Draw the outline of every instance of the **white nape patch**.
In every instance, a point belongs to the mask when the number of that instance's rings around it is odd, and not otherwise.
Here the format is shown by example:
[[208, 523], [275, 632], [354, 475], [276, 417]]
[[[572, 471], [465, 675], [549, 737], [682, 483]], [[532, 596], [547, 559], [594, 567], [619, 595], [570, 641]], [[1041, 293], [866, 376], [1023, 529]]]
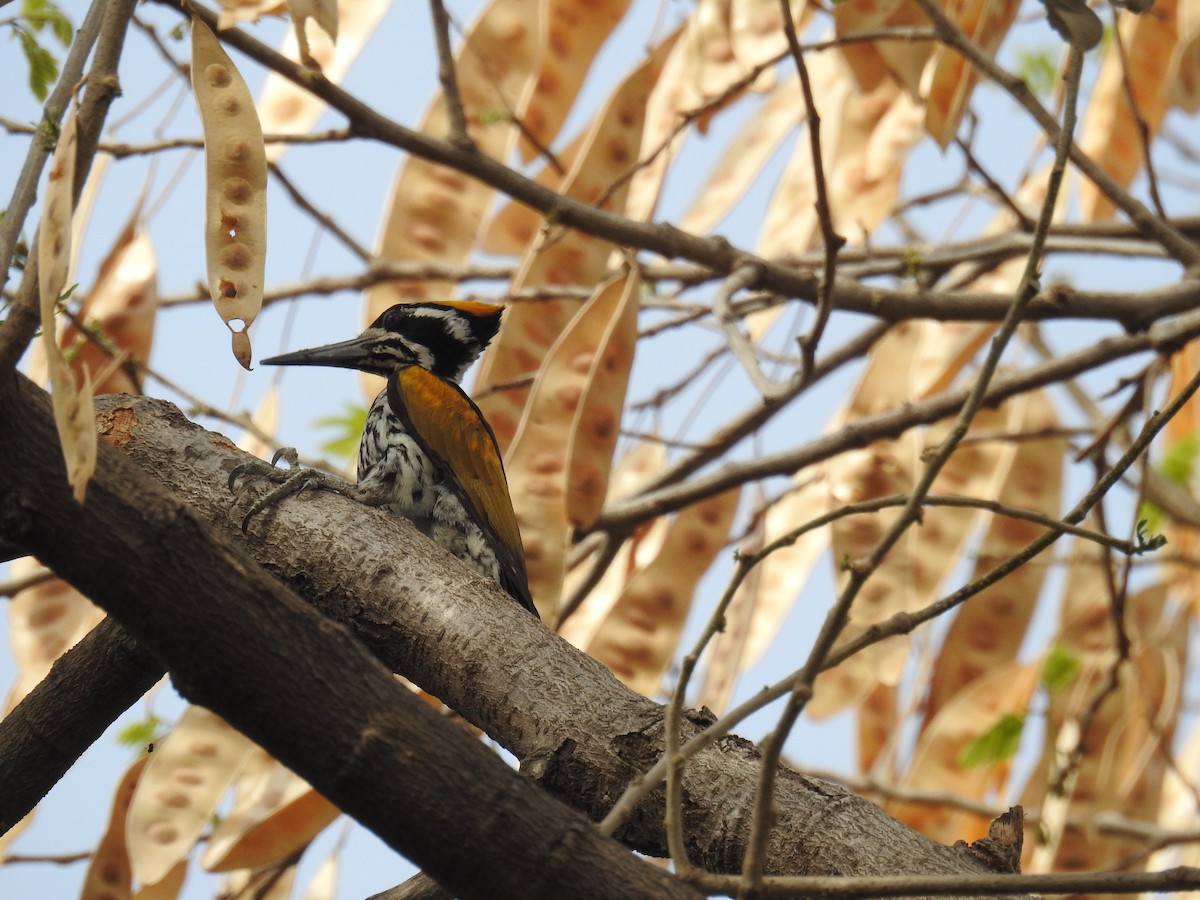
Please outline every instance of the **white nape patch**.
[[465, 344], [476, 342], [466, 322], [461, 315], [455, 315], [444, 320], [444, 324], [449, 334], [458, 341]]
[[464, 313], [451, 309], [441, 309], [429, 307], [414, 307], [411, 314], [415, 317], [423, 317], [441, 320], [448, 334], [459, 341], [465, 343], [474, 341], [471, 331], [466, 322]]

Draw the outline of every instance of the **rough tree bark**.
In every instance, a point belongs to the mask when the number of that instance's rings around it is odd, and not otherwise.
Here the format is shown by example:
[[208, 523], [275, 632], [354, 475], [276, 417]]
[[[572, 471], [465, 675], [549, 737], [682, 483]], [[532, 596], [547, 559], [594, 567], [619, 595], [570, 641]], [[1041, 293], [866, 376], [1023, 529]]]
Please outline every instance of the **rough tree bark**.
[[[99, 424], [107, 439], [220, 530], [238, 538], [259, 561], [331, 618], [350, 624], [361, 640], [387, 665], [438, 696], [520, 758], [524, 769], [553, 793], [595, 818], [603, 815], [628, 782], [651, 765], [662, 751], [662, 707], [622, 687], [605, 668], [557, 638], [521, 609], [402, 522], [330, 494], [312, 493], [288, 500], [242, 538], [226, 487], [228, 472], [246, 457], [226, 439], [190, 424], [172, 405], [146, 398], [102, 398]], [[844, 789], [784, 770], [776, 798], [780, 816], [769, 847], [767, 871], [782, 874], [892, 875], [899, 873], [971, 874], [987, 871], [968, 852], [929, 841]], [[686, 835], [692, 861], [710, 871], [738, 871], [744, 851], [759, 756], [750, 743], [731, 737], [695, 758], [685, 769]], [[647, 854], [664, 854], [660, 794], [646, 803], [619, 836], [629, 845]], [[687, 726], [693, 731], [705, 722], [695, 716]]]

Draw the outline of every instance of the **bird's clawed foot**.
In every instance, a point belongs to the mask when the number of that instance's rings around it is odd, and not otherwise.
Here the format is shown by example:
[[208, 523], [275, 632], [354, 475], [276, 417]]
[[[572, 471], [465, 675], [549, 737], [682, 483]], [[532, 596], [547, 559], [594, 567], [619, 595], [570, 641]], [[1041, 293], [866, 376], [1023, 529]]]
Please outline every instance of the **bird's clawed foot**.
[[[309, 488], [323, 489], [346, 495], [352, 495], [353, 488], [337, 477], [315, 469], [300, 466], [296, 448], [284, 447], [275, 452], [270, 464], [258, 459], [240, 464], [229, 473], [228, 489], [237, 496], [243, 488], [237, 483], [244, 479], [266, 479], [278, 485], [253, 503], [243, 517], [241, 528], [245, 534], [252, 519], [260, 512], [276, 505], [282, 500]], [[277, 463], [282, 460], [288, 464], [288, 468], [278, 468]]]

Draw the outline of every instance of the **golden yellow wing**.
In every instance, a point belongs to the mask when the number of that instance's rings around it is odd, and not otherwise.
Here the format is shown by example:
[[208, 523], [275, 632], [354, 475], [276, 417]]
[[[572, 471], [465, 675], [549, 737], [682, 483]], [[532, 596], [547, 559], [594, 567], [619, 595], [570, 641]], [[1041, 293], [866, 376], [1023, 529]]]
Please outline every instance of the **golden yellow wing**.
[[522, 605], [537, 614], [529, 591], [521, 538], [508, 489], [501, 456], [494, 434], [478, 408], [458, 385], [417, 366], [409, 366], [396, 371], [388, 380], [388, 400], [392, 409], [478, 523], [496, 551], [501, 567], [502, 585]]

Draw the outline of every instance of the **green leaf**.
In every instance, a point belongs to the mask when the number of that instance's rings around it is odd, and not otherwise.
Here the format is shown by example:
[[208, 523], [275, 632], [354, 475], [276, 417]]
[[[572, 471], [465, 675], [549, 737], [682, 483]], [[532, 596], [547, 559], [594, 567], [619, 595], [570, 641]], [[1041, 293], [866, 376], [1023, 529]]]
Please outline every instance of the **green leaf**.
[[1049, 96], [1054, 89], [1059, 77], [1055, 50], [1050, 45], [1032, 48], [1021, 48], [1016, 51], [1016, 72], [1036, 95], [1043, 98]]
[[74, 27], [68, 16], [57, 7], [52, 4], [54, 12], [50, 17], [48, 21], [55, 36], [64, 47], [68, 47], [73, 39], [74, 35]]
[[331, 456], [346, 459], [352, 458], [356, 455], [366, 423], [367, 407], [347, 403], [341, 413], [321, 418], [313, 422], [315, 428], [333, 430], [333, 436], [320, 446], [321, 451]]
[[1200, 436], [1194, 435], [1188, 435], [1170, 444], [1166, 449], [1159, 467], [1163, 475], [1175, 484], [1184, 484], [1189, 481], [1195, 469], [1197, 459], [1200, 455]]
[[74, 30], [71, 21], [58, 5], [50, 0], [24, 0], [20, 18], [27, 22], [34, 31], [40, 33], [47, 25], [55, 37], [64, 47], [69, 45], [73, 37]]
[[982, 765], [999, 763], [1011, 759], [1018, 749], [1025, 721], [1025, 716], [1004, 713], [991, 728], [965, 746], [957, 757], [957, 764], [965, 770]]
[[1135, 533], [1137, 544], [1136, 552], [1141, 553], [1157, 551], [1168, 543], [1168, 539], [1164, 534], [1156, 533], [1151, 533], [1151, 524], [1148, 518], [1143, 518], [1136, 521]]
[[1055, 644], [1051, 648], [1043, 664], [1040, 679], [1046, 690], [1052, 693], [1063, 690], [1073, 682], [1079, 671], [1081, 664], [1079, 657], [1076, 653], [1060, 644]]
[[480, 116], [480, 121], [482, 125], [487, 126], [510, 122], [513, 116], [505, 109], [489, 109], [482, 112]]
[[44, 15], [46, 4], [46, 0], [23, 0], [21, 10], [20, 17], [29, 20], [35, 20]]
[[1163, 520], [1163, 510], [1151, 501], [1146, 500], [1142, 503], [1138, 511], [1138, 517], [1139, 523], [1144, 523], [1147, 529], [1156, 530], [1161, 524]]
[[54, 56], [38, 43], [32, 32], [14, 23], [13, 30], [21, 44], [29, 70], [29, 85], [32, 92], [39, 101], [44, 101], [49, 93], [49, 88], [58, 77], [58, 63]]
[[117, 736], [117, 740], [120, 744], [141, 750], [159, 742], [165, 734], [164, 723], [156, 716], [151, 715], [148, 719], [130, 724], [120, 731]]

